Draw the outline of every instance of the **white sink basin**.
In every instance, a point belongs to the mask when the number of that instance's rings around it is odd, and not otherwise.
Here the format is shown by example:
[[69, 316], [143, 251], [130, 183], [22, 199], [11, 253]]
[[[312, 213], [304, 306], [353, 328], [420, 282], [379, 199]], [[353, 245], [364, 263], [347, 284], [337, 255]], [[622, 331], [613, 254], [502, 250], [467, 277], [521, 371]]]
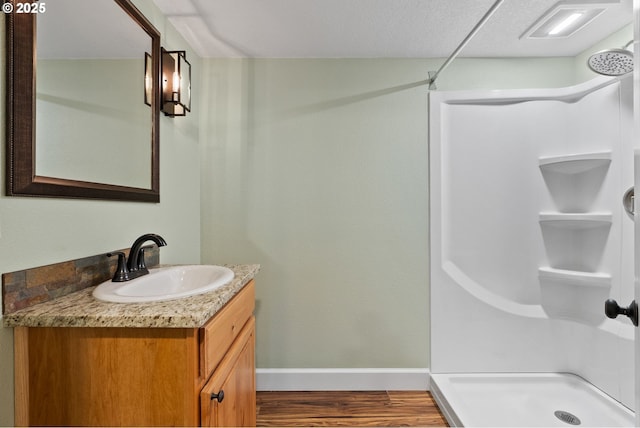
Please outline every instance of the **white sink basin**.
[[126, 282], [116, 282], [108, 281], [98, 285], [92, 294], [98, 300], [121, 303], [129, 303], [150, 302], [177, 299], [200, 294], [211, 291], [230, 282], [234, 277], [233, 271], [227, 267], [212, 265], [188, 265], [184, 266], [175, 266], [149, 269], [149, 274]]

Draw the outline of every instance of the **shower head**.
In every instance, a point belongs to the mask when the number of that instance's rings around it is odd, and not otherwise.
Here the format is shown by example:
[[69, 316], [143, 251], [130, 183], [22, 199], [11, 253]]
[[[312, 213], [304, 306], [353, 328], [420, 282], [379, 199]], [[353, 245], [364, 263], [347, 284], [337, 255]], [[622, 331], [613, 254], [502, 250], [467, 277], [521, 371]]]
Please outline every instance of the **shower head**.
[[598, 52], [590, 56], [587, 62], [590, 69], [596, 73], [608, 76], [620, 76], [632, 72], [634, 67], [633, 52], [627, 49], [626, 48], [633, 42], [631, 42], [621, 49], [609, 49]]

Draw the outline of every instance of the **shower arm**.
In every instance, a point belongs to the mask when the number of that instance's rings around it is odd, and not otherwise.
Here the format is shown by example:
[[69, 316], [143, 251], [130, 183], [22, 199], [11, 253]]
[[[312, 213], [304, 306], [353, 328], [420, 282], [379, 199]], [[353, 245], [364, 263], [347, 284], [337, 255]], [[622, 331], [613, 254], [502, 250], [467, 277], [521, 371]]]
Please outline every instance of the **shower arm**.
[[497, 0], [473, 28], [470, 32], [441, 66], [436, 72], [429, 72], [429, 77], [427, 81], [429, 84], [429, 89], [433, 90], [437, 89], [435, 85], [435, 81], [441, 72], [448, 67], [451, 62], [457, 57], [460, 52], [493, 14], [503, 2], [505, 0]]

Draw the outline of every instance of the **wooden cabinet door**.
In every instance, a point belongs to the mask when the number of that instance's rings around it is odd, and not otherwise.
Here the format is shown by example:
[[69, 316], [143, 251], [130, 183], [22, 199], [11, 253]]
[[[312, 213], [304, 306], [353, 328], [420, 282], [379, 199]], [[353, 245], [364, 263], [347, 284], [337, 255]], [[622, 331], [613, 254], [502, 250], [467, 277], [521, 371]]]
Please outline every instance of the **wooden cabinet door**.
[[130, 328], [20, 327], [15, 331], [16, 354], [16, 426], [193, 426], [199, 422], [199, 396], [194, 384], [199, 375], [198, 330], [175, 328]]
[[203, 388], [201, 394], [201, 426], [234, 427], [255, 426], [256, 422], [255, 364], [255, 319], [251, 317], [221, 363], [214, 372], [211, 378]]

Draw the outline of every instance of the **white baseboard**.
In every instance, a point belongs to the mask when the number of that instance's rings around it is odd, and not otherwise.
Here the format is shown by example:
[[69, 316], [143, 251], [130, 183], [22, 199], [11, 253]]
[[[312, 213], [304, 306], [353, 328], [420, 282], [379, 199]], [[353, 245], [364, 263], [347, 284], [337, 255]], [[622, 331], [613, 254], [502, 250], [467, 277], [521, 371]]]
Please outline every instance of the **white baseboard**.
[[256, 369], [256, 384], [258, 391], [326, 391], [349, 390], [359, 391], [368, 390], [429, 390], [429, 384], [430, 378], [429, 369], [395, 369], [391, 368], [347, 369]]

